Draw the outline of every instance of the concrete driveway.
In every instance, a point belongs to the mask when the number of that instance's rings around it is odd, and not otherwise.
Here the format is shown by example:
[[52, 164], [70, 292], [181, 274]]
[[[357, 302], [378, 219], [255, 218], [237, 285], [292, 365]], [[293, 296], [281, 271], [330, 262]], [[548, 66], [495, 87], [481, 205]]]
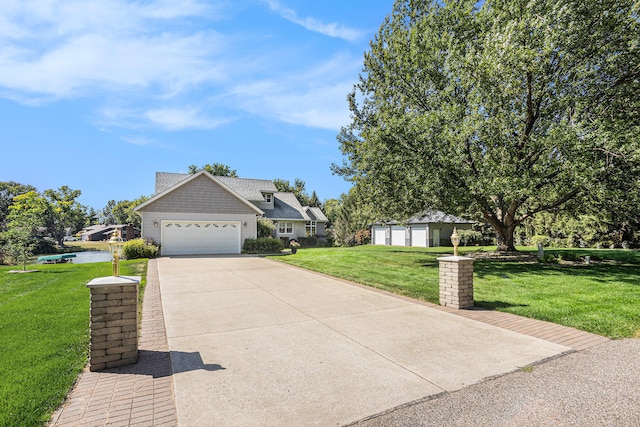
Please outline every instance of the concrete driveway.
[[236, 257], [161, 258], [157, 261], [167, 333], [173, 370], [174, 389], [179, 423], [183, 426], [312, 426], [344, 425], [404, 404], [442, 393], [460, 389], [489, 377], [510, 372], [537, 361], [565, 352], [569, 348], [453, 315], [402, 299], [260, 258]]

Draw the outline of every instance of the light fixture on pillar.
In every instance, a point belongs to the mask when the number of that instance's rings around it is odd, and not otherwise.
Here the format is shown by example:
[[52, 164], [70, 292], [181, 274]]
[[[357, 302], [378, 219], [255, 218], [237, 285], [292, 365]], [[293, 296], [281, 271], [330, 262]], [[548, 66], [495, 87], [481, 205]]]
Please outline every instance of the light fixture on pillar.
[[123, 246], [124, 242], [120, 235], [120, 231], [117, 227], [113, 234], [108, 243], [109, 250], [113, 258], [112, 264], [113, 272], [112, 276], [119, 276], [119, 261], [122, 254]]
[[458, 248], [460, 241], [461, 238], [457, 231], [457, 230], [454, 226], [453, 232], [450, 238], [454, 248], [454, 256], [458, 256]]

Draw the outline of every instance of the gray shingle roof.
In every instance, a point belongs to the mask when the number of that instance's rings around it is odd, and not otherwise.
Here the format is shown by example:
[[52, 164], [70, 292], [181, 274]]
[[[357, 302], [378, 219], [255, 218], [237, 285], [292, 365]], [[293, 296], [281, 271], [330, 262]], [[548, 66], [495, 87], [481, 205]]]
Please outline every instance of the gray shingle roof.
[[328, 222], [328, 220], [320, 208], [316, 207], [311, 207], [305, 206], [304, 209], [310, 218], [313, 220], [321, 222]]
[[[328, 222], [328, 220], [319, 207], [302, 207], [298, 200], [293, 193], [288, 193], [278, 192], [274, 183], [269, 180], [216, 176], [214, 178], [233, 190], [240, 196], [250, 202], [264, 202], [264, 193], [274, 193], [274, 209], [263, 209], [265, 217], [275, 220], [298, 220], [311, 221], [311, 220]], [[191, 176], [190, 174], [156, 172], [156, 195], [161, 193], [173, 187]]]
[[163, 192], [179, 183], [181, 181], [189, 177], [189, 174], [174, 173], [160, 172], [156, 172], [155, 195]]
[[293, 193], [274, 193], [274, 209], [264, 209], [264, 216], [273, 220], [298, 220], [311, 221], [310, 217], [305, 212], [303, 208]]
[[[256, 202], [264, 201], [263, 192], [268, 193], [276, 193], [277, 189], [272, 181], [268, 180], [251, 179], [221, 176], [215, 176], [215, 178], [235, 191], [244, 198], [249, 201]], [[191, 176], [190, 174], [156, 172], [156, 184], [155, 193], [158, 194], [174, 186], [183, 180]]]
[[216, 178], [229, 187], [241, 195], [241, 196], [250, 201], [257, 202], [264, 201], [264, 197], [263, 193], [273, 193], [277, 192], [277, 189], [272, 181], [268, 180], [251, 179], [231, 177], [217, 176]]

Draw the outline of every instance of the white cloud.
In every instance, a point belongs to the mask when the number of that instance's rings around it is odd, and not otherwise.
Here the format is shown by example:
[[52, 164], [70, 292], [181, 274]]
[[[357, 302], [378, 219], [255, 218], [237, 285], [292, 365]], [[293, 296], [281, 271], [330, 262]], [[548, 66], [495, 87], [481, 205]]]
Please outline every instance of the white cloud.
[[[212, 12], [213, 8], [206, 3], [195, 0], [172, 1], [162, 0], [145, 3], [101, 0], [83, 1], [30, 0], [23, 2], [9, 2], [0, 15], [0, 42], [0, 88], [5, 95], [14, 99], [51, 100], [81, 96], [93, 90], [127, 90], [139, 88], [153, 88], [164, 96], [171, 96], [195, 85], [210, 82], [218, 82], [226, 77], [221, 60], [216, 66], [213, 60], [223, 52], [226, 41], [222, 35], [210, 30], [193, 31], [186, 33], [180, 28], [173, 28], [167, 24], [184, 17], [197, 18]], [[166, 26], [156, 27], [158, 19]]]
[[[215, 117], [208, 115], [200, 108], [189, 106], [178, 106], [180, 107], [162, 108], [143, 110], [110, 107], [102, 109], [96, 121], [100, 125], [108, 127], [117, 127], [140, 130], [152, 129], [153, 130], [176, 131], [190, 129], [212, 129], [233, 121], [233, 118], [225, 118]], [[130, 140], [125, 138], [125, 141], [132, 143], [140, 140], [136, 139]]]
[[151, 124], [155, 125], [165, 130], [173, 131], [187, 129], [211, 129], [230, 122], [232, 119], [224, 119], [208, 117], [202, 114], [201, 109], [190, 107], [184, 107], [182, 108], [169, 108], [146, 111], [145, 116]]
[[355, 80], [345, 80], [345, 70], [349, 70], [346, 75], [356, 76], [361, 62], [339, 54], [325, 63], [313, 66], [305, 74], [284, 75], [279, 78], [252, 82], [236, 86], [230, 93], [234, 102], [241, 108], [253, 114], [294, 124], [332, 130], [338, 130], [348, 123], [350, 114], [346, 98], [348, 93], [352, 90]]
[[[349, 114], [345, 98], [361, 67], [361, 56], [337, 55], [321, 63], [312, 56], [332, 53], [307, 52], [306, 47], [288, 39], [282, 43], [272, 43], [270, 37], [262, 37], [261, 29], [247, 31], [235, 27], [224, 34], [214, 30], [212, 24], [221, 14], [223, 5], [233, 4], [224, 0], [155, 0], [137, 1], [115, 0], [0, 0], [0, 97], [31, 105], [80, 98], [97, 101], [94, 123], [105, 128], [126, 128], [135, 131], [152, 130], [212, 129], [234, 120], [235, 112], [240, 111], [289, 123], [335, 130], [347, 123]], [[294, 10], [281, 6], [276, 0], [262, 0], [284, 18], [315, 32], [349, 40], [359, 39], [361, 33], [338, 24], [325, 24], [313, 18], [299, 18]], [[127, 136], [125, 141], [140, 145], [145, 141]], [[209, 106], [214, 106], [216, 113], [210, 113]]]
[[364, 34], [362, 31], [355, 30], [336, 23], [326, 24], [312, 17], [308, 17], [302, 18], [297, 15], [296, 11], [281, 5], [278, 1], [272, 0], [265, 0], [271, 10], [279, 14], [282, 18], [301, 26], [307, 30], [329, 36], [330, 37], [339, 38], [353, 42], [361, 39]]
[[130, 135], [132, 136], [125, 136], [121, 137], [122, 140], [126, 142], [131, 144], [141, 146], [150, 145], [154, 144], [152, 140], [144, 136], [134, 135]]

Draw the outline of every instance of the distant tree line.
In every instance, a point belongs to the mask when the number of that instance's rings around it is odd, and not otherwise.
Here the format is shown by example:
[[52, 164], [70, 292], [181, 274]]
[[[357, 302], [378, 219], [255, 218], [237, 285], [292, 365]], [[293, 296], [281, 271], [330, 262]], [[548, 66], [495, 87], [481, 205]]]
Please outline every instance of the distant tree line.
[[125, 200], [121, 201], [110, 200], [102, 210], [98, 211], [91, 207], [83, 206], [78, 200], [82, 191], [72, 189], [67, 186], [63, 186], [56, 190], [50, 189], [40, 192], [33, 186], [10, 181], [0, 183], [0, 262], [8, 257], [24, 266], [34, 253], [54, 253], [57, 247], [65, 247], [65, 236], [74, 235], [86, 227], [97, 224], [132, 224], [135, 228], [140, 228], [140, 217], [132, 211], [139, 204], [149, 198], [142, 196], [132, 201]]

